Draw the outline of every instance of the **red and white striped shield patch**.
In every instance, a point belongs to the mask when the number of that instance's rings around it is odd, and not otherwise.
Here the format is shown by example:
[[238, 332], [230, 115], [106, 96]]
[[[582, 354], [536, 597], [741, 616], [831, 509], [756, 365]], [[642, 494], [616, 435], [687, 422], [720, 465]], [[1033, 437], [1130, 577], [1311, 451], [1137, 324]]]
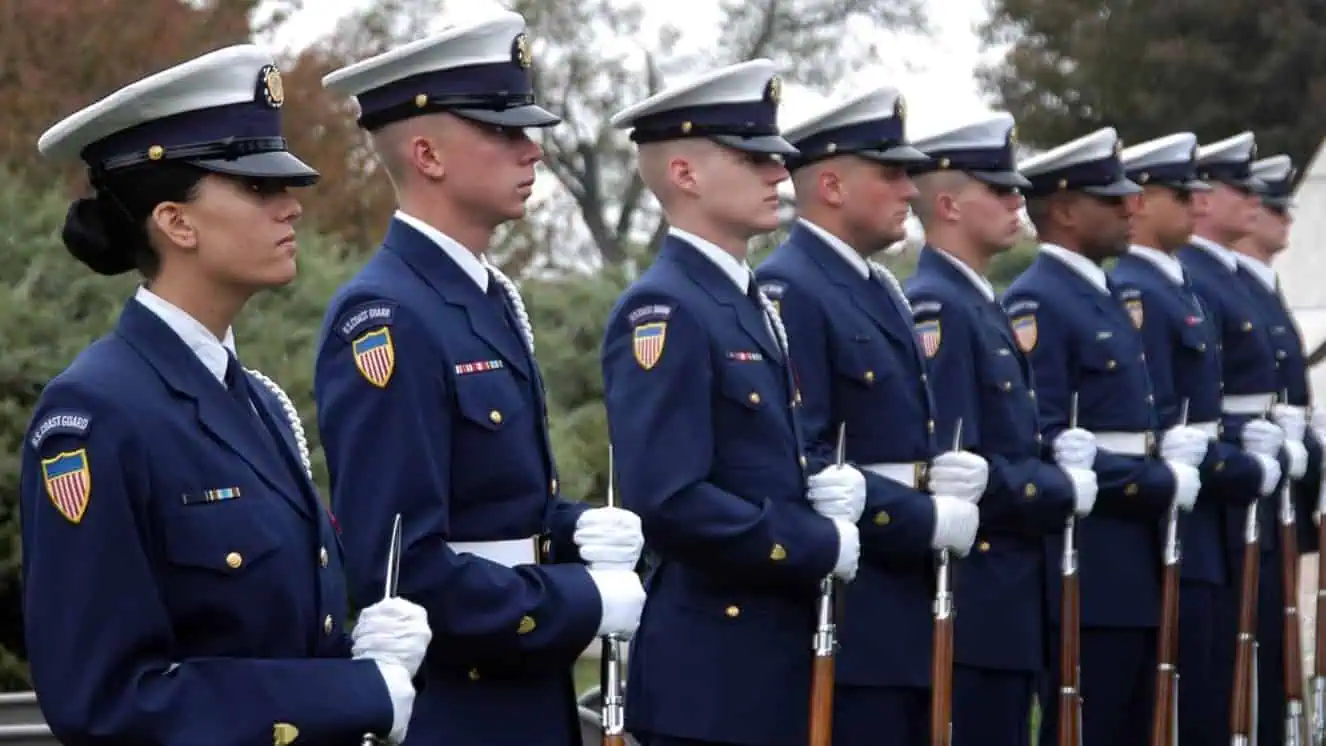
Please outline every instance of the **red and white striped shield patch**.
[[75, 524], [80, 522], [87, 508], [90, 497], [90, 473], [86, 449], [79, 449], [75, 451], [61, 453], [54, 457], [42, 460], [43, 477], [47, 494], [56, 508], [66, 519]]
[[649, 370], [656, 366], [661, 357], [664, 348], [666, 337], [667, 321], [643, 324], [636, 327], [633, 332], [633, 350], [636, 361], [644, 370]]
[[939, 352], [942, 336], [941, 324], [937, 318], [916, 324], [915, 328], [918, 341], [926, 357], [931, 359]]
[[383, 388], [387, 385], [394, 371], [394, 345], [388, 327], [382, 327], [358, 337], [352, 345], [355, 364], [362, 376], [376, 387]]

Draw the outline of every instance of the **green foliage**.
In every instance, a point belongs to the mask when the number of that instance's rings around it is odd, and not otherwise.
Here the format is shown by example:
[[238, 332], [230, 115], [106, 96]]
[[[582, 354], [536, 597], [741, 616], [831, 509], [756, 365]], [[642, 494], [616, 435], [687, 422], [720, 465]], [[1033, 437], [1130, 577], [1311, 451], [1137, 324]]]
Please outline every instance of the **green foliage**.
[[1318, 147], [1326, 121], [1326, 57], [1319, 52], [1326, 29], [1326, 10], [1320, 4], [1289, 0], [1209, 0], [1205, 2], [1136, 2], [1132, 0], [991, 0], [991, 21], [981, 30], [987, 44], [1012, 44], [1004, 58], [979, 74], [985, 91], [1017, 118], [1020, 139], [1035, 146], [1050, 147], [1102, 126], [1115, 126], [1127, 142], [1136, 142], [1183, 130], [1195, 132], [1204, 143], [1250, 129], [1256, 132], [1262, 154], [1287, 153], [1302, 167]]

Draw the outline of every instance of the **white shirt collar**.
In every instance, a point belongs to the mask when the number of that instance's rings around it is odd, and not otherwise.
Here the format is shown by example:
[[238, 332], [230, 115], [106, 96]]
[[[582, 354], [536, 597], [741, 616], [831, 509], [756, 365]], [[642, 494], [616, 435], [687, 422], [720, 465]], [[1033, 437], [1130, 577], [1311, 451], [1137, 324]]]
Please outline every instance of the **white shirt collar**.
[[1105, 272], [1098, 266], [1083, 256], [1058, 245], [1047, 243], [1042, 243], [1039, 250], [1062, 262], [1086, 279], [1102, 293], [1109, 296], [1110, 292]]
[[861, 276], [868, 279], [870, 275], [870, 268], [864, 258], [842, 240], [825, 229], [804, 218], [799, 217], [798, 222], [828, 245]]
[[1268, 265], [1253, 257], [1237, 252], [1232, 252], [1236, 262], [1256, 278], [1270, 291], [1275, 292], [1278, 280], [1275, 270]]
[[398, 209], [393, 217], [427, 237], [437, 245], [486, 293], [488, 289], [489, 273], [482, 261], [462, 245], [439, 230], [421, 220]]
[[1185, 278], [1184, 270], [1180, 261], [1174, 257], [1151, 247], [1139, 245], [1131, 245], [1128, 252], [1153, 264], [1176, 285], [1183, 285]]
[[1190, 241], [1193, 245], [1206, 251], [1214, 257], [1231, 272], [1237, 271], [1238, 263], [1232, 251], [1225, 247], [1207, 238], [1195, 234], [1190, 237]]
[[675, 237], [689, 244], [721, 269], [735, 284], [744, 295], [748, 292], [751, 275], [751, 271], [748, 265], [720, 248], [716, 245], [691, 233], [675, 227], [669, 227], [669, 233]]
[[940, 248], [932, 245], [936, 253], [951, 263], [981, 291], [988, 301], [995, 301], [995, 292], [993, 286], [989, 281], [959, 259]]
[[134, 297], [138, 303], [157, 316], [173, 331], [178, 335], [218, 381], [224, 383], [230, 355], [235, 353], [233, 329], [227, 329], [223, 340], [219, 340], [200, 322], [181, 309], [165, 300], [145, 287], [140, 285]]

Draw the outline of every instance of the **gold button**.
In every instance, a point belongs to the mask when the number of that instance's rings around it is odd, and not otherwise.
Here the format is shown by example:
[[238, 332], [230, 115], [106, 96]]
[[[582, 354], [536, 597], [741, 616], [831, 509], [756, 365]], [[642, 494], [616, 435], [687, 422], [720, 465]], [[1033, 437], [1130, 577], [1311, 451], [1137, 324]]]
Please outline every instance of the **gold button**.
[[933, 435], [935, 432], [935, 423], [933, 419], [927, 421], [927, 425], [928, 433]]
[[332, 633], [334, 626], [334, 621], [332, 615], [327, 615], [324, 619], [323, 626], [324, 632], [329, 635]]
[[1011, 381], [1004, 381], [1001, 385], [1001, 389], [1006, 392], [1011, 391], [1012, 385]]
[[1222, 460], [1222, 461], [1217, 462], [1213, 469], [1217, 472], [1223, 471], [1226, 465], [1226, 462]]
[[802, 403], [802, 395], [799, 389], [795, 393], [795, 403], [799, 405]]
[[737, 618], [740, 614], [740, 610], [738, 606], [734, 605], [731, 605], [726, 608], [725, 613], [729, 618]]
[[803, 455], [799, 457], [799, 462], [801, 467], [806, 467], [808, 462], [806, 457]]
[[321, 567], [326, 568], [329, 563], [329, 554], [325, 546], [319, 549], [319, 563]]
[[1029, 483], [1024, 487], [1024, 497], [1028, 499], [1034, 498], [1037, 494], [1037, 489], [1035, 484]]
[[153, 145], [148, 150], [148, 155], [149, 159], [155, 161], [160, 160], [165, 156], [165, 151], [163, 147], [159, 145]]
[[1151, 404], [1155, 403], [1154, 402], [1154, 396], [1150, 394], [1148, 394], [1145, 398], [1146, 403]]
[[1139, 355], [1139, 359], [1142, 363], [1146, 361], [1146, 356], [1144, 352]]
[[1138, 485], [1135, 483], [1130, 483], [1126, 485], [1124, 492], [1125, 495], [1131, 497], [1137, 495], [1139, 491]]
[[558, 479], [553, 478], [550, 483], [550, 489], [551, 493], [555, 495], [558, 491], [559, 483]]
[[991, 546], [988, 541], [981, 541], [978, 546], [978, 550], [981, 552], [987, 552], [990, 550]]
[[1285, 359], [1287, 355], [1284, 350], [1278, 350], [1276, 354], [1277, 359], [1281, 360]]
[[480, 678], [480, 674], [477, 668], [471, 668], [468, 673], [468, 678], [472, 681], [478, 681]]
[[751, 404], [760, 404], [761, 398], [757, 392], [751, 392], [748, 398]]
[[233, 569], [238, 569], [243, 563], [243, 557], [237, 552], [231, 552], [225, 556], [225, 561], [228, 566]]
[[928, 383], [928, 375], [924, 373], [922, 373], [920, 377], [920, 379], [923, 384]]
[[875, 379], [875, 375], [873, 371], [867, 370], [864, 375], [864, 380], [868, 383], [873, 383]]
[[536, 628], [537, 624], [535, 620], [530, 616], [526, 615], [521, 618], [517, 630], [518, 634], [523, 635], [530, 633]]
[[874, 524], [878, 526], [883, 526], [888, 525], [891, 521], [891, 517], [886, 510], [880, 510], [875, 515], [873, 519]]
[[1242, 331], [1247, 332], [1252, 330], [1253, 326], [1251, 321], [1245, 321], [1242, 325]]
[[1206, 344], [1201, 342], [1197, 348], [1199, 352], [1204, 352], [1206, 349]]
[[1112, 359], [1107, 362], [1107, 366], [1106, 366], [1108, 370], [1113, 370], [1118, 366], [1115, 360]]
[[492, 410], [489, 415], [489, 420], [495, 424], [501, 424], [503, 417], [499, 410]]
[[1029, 397], [1033, 400], [1037, 399], [1036, 398], [1036, 394], [1035, 390], [1030, 390], [1029, 393]]
[[772, 548], [769, 556], [771, 560], [776, 561], [784, 560], [787, 557], [785, 548], [780, 544], [775, 543]]

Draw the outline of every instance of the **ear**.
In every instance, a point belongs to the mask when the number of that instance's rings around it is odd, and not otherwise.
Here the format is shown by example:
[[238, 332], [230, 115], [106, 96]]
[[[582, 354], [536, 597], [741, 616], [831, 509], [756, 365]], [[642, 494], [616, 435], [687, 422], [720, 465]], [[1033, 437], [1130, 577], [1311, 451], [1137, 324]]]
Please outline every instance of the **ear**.
[[841, 207], [848, 200], [848, 190], [845, 181], [840, 173], [833, 168], [821, 168], [817, 175], [816, 184], [821, 200], [832, 207]]
[[1074, 229], [1079, 224], [1077, 207], [1080, 201], [1077, 195], [1067, 195], [1062, 193], [1053, 195], [1050, 199], [1049, 211], [1052, 218], [1052, 222], [1067, 229]]
[[668, 162], [667, 168], [669, 181], [682, 191], [688, 193], [694, 193], [699, 187], [699, 177], [690, 159], [676, 154]]
[[198, 233], [189, 216], [186, 206], [177, 202], [161, 202], [153, 209], [150, 218], [156, 229], [160, 232], [172, 243], [186, 250], [196, 250], [198, 245]]
[[410, 161], [416, 170], [427, 178], [440, 181], [445, 178], [446, 173], [445, 163], [441, 150], [431, 138], [415, 135], [408, 140], [408, 150]]
[[937, 193], [935, 200], [935, 212], [937, 217], [944, 221], [953, 221], [961, 218], [961, 206], [956, 194], [948, 191], [942, 191]]

